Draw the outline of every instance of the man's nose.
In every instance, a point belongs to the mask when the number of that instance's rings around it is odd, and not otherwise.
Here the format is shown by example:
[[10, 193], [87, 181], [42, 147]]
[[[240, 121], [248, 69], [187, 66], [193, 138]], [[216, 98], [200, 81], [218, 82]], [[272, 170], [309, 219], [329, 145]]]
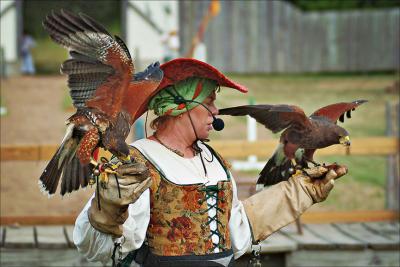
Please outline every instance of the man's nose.
[[213, 104], [210, 108], [211, 113], [215, 116], [219, 114], [219, 109], [214, 105]]

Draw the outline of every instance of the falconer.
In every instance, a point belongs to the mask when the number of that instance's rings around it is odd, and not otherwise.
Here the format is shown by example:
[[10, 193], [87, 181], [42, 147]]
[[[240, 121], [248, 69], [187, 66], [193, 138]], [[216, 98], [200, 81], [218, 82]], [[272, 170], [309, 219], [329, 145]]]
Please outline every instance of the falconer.
[[219, 114], [215, 102], [219, 87], [226, 87], [235, 89], [242, 93], [248, 92], [245, 87], [230, 80], [215, 68], [199, 60], [182, 58], [173, 60], [162, 65], [164, 77], [158, 88], [153, 92], [143, 92], [140, 100], [141, 106], [138, 117], [150, 109], [158, 116], [151, 124], [155, 134], [145, 139], [139, 140], [131, 144], [131, 154], [137, 163], [129, 166], [122, 165], [116, 169], [119, 187], [113, 178], [109, 179], [107, 189], [103, 189], [90, 200], [77, 218], [73, 236], [75, 244], [88, 260], [107, 262], [119, 251], [119, 266], [175, 266], [234, 266], [234, 260], [244, 254], [252, 245], [264, 239], [282, 227], [292, 222], [313, 204], [325, 200], [333, 186], [333, 179], [346, 173], [345, 168], [340, 168], [336, 171], [323, 169], [311, 169], [306, 172], [298, 172], [287, 181], [282, 182], [260, 192], [243, 201], [238, 199], [235, 181], [225, 160], [205, 142], [213, 128], [221, 128], [221, 122], [214, 117]]

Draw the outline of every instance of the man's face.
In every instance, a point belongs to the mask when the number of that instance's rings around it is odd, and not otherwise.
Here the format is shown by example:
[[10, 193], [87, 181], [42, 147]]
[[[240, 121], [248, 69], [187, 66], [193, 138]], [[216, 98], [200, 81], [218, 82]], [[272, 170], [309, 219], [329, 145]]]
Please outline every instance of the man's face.
[[[208, 139], [209, 133], [213, 128], [212, 126], [213, 118], [209, 111], [199, 104], [198, 106], [189, 111], [197, 134], [199, 139]], [[215, 105], [216, 94], [214, 90], [203, 102], [203, 103], [211, 112], [215, 117], [218, 113], [218, 109]], [[188, 115], [189, 114], [185, 113], [186, 118], [184, 119], [189, 119]]]

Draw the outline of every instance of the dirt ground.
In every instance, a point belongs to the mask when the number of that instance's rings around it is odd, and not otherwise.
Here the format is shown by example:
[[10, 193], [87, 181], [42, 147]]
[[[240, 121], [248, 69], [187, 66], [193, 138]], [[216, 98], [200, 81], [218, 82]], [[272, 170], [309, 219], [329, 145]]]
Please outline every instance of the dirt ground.
[[[62, 76], [48, 77], [38, 77], [23, 76], [16, 78], [11, 78], [1, 81], [1, 96], [9, 113], [1, 118], [1, 145], [10, 144], [56, 144], [61, 141], [65, 130], [64, 122], [72, 113], [63, 110], [63, 101], [66, 84], [66, 78]], [[38, 186], [38, 178], [46, 165], [45, 161], [14, 161], [2, 162], [0, 171], [1, 193], [1, 216], [15, 216], [40, 215], [44, 216], [59, 215], [76, 215], [82, 208], [94, 190], [88, 189], [63, 198], [57, 195], [50, 199], [41, 193]]]
[[72, 113], [63, 111], [62, 105], [66, 84], [66, 78], [62, 76], [50, 76], [45, 78], [41, 77], [22, 76], [17, 78], [11, 78], [1, 81], [1, 96], [8, 110], [7, 116], [1, 117], [1, 144], [30, 144], [57, 143], [62, 139], [65, 129], [64, 121]]

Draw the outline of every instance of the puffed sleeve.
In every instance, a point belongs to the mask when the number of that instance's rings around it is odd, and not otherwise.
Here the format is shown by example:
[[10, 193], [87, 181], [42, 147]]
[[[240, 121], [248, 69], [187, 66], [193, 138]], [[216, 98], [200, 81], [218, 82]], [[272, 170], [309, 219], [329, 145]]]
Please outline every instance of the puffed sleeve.
[[236, 259], [243, 255], [251, 246], [252, 241], [250, 225], [245, 212], [242, 202], [238, 199], [237, 192], [237, 187], [235, 182], [232, 177], [233, 190], [233, 194], [231, 215], [229, 223], [229, 226], [232, 244], [232, 248], [234, 252], [234, 258]]
[[114, 242], [120, 242], [122, 247], [122, 257], [124, 257], [131, 251], [140, 248], [144, 240], [150, 217], [150, 194], [148, 188], [137, 200], [135, 203], [129, 205], [128, 211], [129, 215], [123, 226], [123, 237], [117, 239], [113, 239], [112, 236], [98, 231], [90, 224], [88, 217], [88, 209], [90, 208], [91, 198], [88, 202], [77, 218], [75, 224], [73, 235], [73, 239], [78, 251], [86, 257], [88, 261], [100, 261], [105, 265], [111, 258], [114, 247]]

